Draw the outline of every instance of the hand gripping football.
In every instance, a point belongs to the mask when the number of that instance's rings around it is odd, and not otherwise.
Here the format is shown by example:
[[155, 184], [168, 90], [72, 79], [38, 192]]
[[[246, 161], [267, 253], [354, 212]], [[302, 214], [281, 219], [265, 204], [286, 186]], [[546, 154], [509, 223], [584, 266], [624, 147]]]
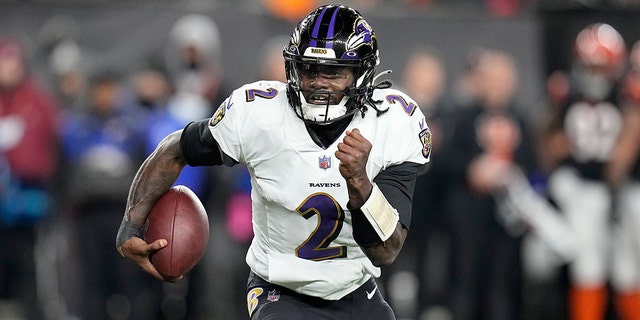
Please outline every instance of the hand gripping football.
[[159, 239], [167, 239], [168, 245], [152, 254], [150, 260], [160, 273], [169, 280], [175, 279], [185, 274], [193, 268], [203, 256], [207, 246], [209, 237], [209, 224], [207, 214], [202, 203], [192, 190], [185, 186], [173, 186], [154, 204], [148, 217], [143, 239], [149, 243]]

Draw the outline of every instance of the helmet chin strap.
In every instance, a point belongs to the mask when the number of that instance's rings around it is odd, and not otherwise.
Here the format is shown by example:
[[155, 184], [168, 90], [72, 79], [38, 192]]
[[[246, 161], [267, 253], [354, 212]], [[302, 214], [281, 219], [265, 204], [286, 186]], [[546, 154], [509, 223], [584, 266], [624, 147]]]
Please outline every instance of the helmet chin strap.
[[345, 95], [338, 104], [333, 105], [329, 104], [329, 98], [326, 105], [320, 105], [308, 103], [302, 93], [299, 93], [301, 103], [301, 107], [302, 115], [303, 119], [316, 122], [326, 122], [341, 117], [345, 115], [347, 111], [346, 103], [349, 98]]

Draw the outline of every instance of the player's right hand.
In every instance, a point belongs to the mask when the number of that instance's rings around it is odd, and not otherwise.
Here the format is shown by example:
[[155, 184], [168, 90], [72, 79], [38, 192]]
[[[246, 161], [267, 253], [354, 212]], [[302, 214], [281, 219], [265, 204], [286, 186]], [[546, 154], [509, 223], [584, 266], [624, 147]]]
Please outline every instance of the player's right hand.
[[168, 242], [164, 239], [159, 239], [149, 244], [142, 239], [137, 237], [131, 237], [120, 246], [117, 249], [120, 254], [134, 263], [144, 271], [156, 278], [163, 281], [175, 281], [179, 279], [167, 279], [163, 277], [151, 262], [150, 259], [150, 255], [156, 251], [165, 247]]
[[338, 143], [337, 148], [338, 149], [335, 153], [336, 158], [340, 161], [339, 166], [340, 173], [346, 181], [349, 195], [349, 202], [353, 208], [360, 208], [367, 200], [371, 192], [373, 186], [367, 175], [366, 166], [372, 146], [371, 142], [364, 137], [357, 128], [355, 129], [346, 131], [343, 141]]

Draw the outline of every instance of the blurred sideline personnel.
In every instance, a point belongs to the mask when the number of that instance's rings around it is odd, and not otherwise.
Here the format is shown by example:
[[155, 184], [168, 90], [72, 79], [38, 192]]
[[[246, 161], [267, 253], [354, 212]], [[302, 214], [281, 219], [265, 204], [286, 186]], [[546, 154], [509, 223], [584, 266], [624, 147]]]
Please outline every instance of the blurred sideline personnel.
[[615, 242], [612, 262], [613, 272], [611, 282], [617, 294], [616, 303], [617, 311], [622, 320], [633, 319], [640, 319], [640, 231], [640, 167], [640, 104], [640, 41], [637, 41], [631, 49], [629, 61], [631, 65], [623, 83], [622, 108], [623, 115], [622, 132], [612, 154], [612, 158], [606, 170], [606, 177], [615, 192], [615, 215], [617, 223], [613, 230]]
[[376, 84], [375, 67], [379, 62], [377, 38], [370, 25], [356, 10], [343, 6], [329, 5], [314, 10], [297, 25], [284, 52], [287, 82], [261, 81], [246, 85], [233, 92], [210, 119], [192, 122], [183, 129], [168, 135], [141, 168], [133, 182], [127, 208], [116, 241], [120, 253], [157, 278], [165, 280], [148, 260], [150, 254], [166, 245], [164, 238], [148, 245], [141, 238], [141, 229], [152, 205], [172, 184], [184, 166], [246, 164], [251, 174], [254, 239], [245, 258], [251, 269], [247, 286], [247, 307], [251, 319], [317, 319], [329, 317], [343, 319], [395, 319], [393, 312], [377, 288], [375, 278], [380, 276], [380, 267], [391, 264], [400, 252], [409, 228], [413, 190], [416, 177], [430, 159], [431, 137], [424, 116], [413, 100], [400, 91], [391, 89], [388, 80]]
[[182, 121], [186, 122], [208, 116], [223, 99], [228, 94], [223, 87], [223, 72], [221, 64], [221, 39], [216, 22], [210, 17], [204, 14], [192, 13], [180, 17], [173, 25], [168, 36], [164, 59], [168, 74], [175, 86], [173, 101], [167, 108], [176, 110], [171, 110], [173, 116]]
[[521, 170], [526, 176], [535, 165], [532, 133], [525, 117], [521, 114], [516, 95], [519, 82], [519, 73], [512, 55], [504, 51], [477, 47], [469, 52], [466, 72], [473, 94], [469, 104], [457, 109], [447, 123], [451, 136], [442, 150], [447, 178], [446, 199], [446, 208], [451, 225], [452, 249], [451, 288], [449, 301], [453, 320], [487, 319], [518, 319], [522, 317], [521, 254], [522, 225], [512, 219], [515, 210], [505, 207], [503, 197], [504, 181], [512, 170]]
[[609, 169], [620, 155], [614, 152], [623, 134], [624, 124], [620, 85], [627, 59], [627, 50], [623, 38], [612, 26], [602, 23], [594, 23], [581, 30], [575, 40], [574, 55], [566, 96], [554, 100], [563, 102], [556, 107], [548, 125], [546, 136], [549, 141], [560, 141], [563, 147], [547, 150], [556, 154], [549, 156], [560, 161], [549, 177], [549, 188], [551, 199], [555, 202], [574, 232], [578, 245], [574, 258], [568, 266], [569, 284], [568, 311], [571, 319], [582, 320], [598, 320], [606, 318], [608, 283], [613, 280], [613, 289], [616, 293], [615, 303], [618, 313], [625, 319], [638, 319], [638, 292], [628, 292], [633, 285], [627, 281], [633, 281], [629, 271], [637, 273], [638, 264], [632, 265], [632, 271], [621, 267], [616, 252], [623, 248], [616, 238], [624, 237], [619, 230], [612, 232], [617, 224], [612, 224], [613, 212], [616, 205], [610, 181], [621, 178], [607, 179]]
[[[74, 113], [66, 113], [61, 131], [62, 145], [62, 169], [66, 174], [62, 183], [70, 212], [76, 240], [72, 248], [80, 266], [74, 277], [80, 279], [82, 294], [74, 297], [82, 319], [98, 319], [105, 316], [115, 319], [154, 319], [158, 316], [160, 288], [152, 277], [135, 277], [136, 269], [105, 248], [112, 244], [113, 223], [117, 224], [119, 212], [125, 208], [129, 183], [145, 157], [143, 140], [138, 131], [135, 118], [130, 116], [129, 106], [121, 102], [122, 87], [121, 78], [109, 70], [103, 70], [92, 76], [89, 83], [87, 105]], [[114, 308], [111, 301], [119, 301], [119, 307]]]
[[[147, 148], [149, 155], [165, 136], [181, 128], [192, 121], [209, 117], [232, 91], [225, 88], [223, 67], [221, 63], [222, 55], [222, 40], [217, 22], [209, 16], [201, 13], [188, 13], [179, 17], [172, 26], [166, 42], [164, 59], [169, 78], [173, 84], [174, 91], [164, 107], [156, 110], [148, 124]], [[167, 305], [175, 305], [175, 310], [186, 309], [186, 318], [192, 318], [199, 314], [209, 314], [213, 304], [211, 296], [216, 294], [225, 288], [215, 283], [215, 287], [208, 284], [210, 274], [215, 274], [217, 269], [212, 272], [208, 267], [213, 262], [203, 261], [190, 272], [187, 278], [177, 284], [164, 286], [167, 293]], [[221, 197], [225, 194], [219, 190], [212, 189], [210, 175], [215, 174], [211, 167], [186, 167], [174, 183], [185, 185], [192, 189], [209, 210], [212, 197]], [[227, 183], [226, 179], [220, 178], [215, 183]], [[212, 250], [214, 246], [209, 246], [208, 252]]]
[[415, 187], [412, 217], [412, 231], [408, 236], [401, 253], [394, 264], [383, 270], [382, 280], [385, 287], [390, 304], [399, 318], [403, 317], [417, 319], [421, 317], [445, 312], [446, 294], [449, 285], [450, 249], [450, 236], [447, 227], [444, 200], [446, 179], [442, 164], [439, 160], [441, 148], [446, 135], [444, 129], [444, 113], [450, 111], [450, 106], [445, 97], [446, 89], [447, 73], [442, 55], [437, 48], [426, 46], [419, 46], [410, 51], [403, 69], [403, 91], [409, 95], [416, 101], [426, 118], [432, 133], [432, 152], [428, 170], [417, 178]]
[[[58, 142], [57, 127], [57, 118], [58, 106], [52, 94], [47, 91], [32, 74], [28, 64], [26, 49], [18, 39], [1, 36], [0, 41], [0, 307], [8, 317], [39, 319], [43, 316], [37, 304], [39, 300], [36, 294], [36, 279], [34, 259], [34, 249], [37, 227], [50, 212], [53, 206], [49, 187], [55, 171]], [[15, 311], [8, 311], [7, 306]]]

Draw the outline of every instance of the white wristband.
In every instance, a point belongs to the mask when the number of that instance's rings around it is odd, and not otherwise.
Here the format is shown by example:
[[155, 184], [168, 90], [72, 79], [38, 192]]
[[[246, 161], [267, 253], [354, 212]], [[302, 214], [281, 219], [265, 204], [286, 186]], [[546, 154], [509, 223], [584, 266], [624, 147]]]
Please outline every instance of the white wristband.
[[375, 183], [373, 183], [373, 188], [370, 196], [360, 209], [361, 210], [380, 238], [385, 241], [391, 237], [396, 228], [399, 217], [397, 210], [393, 208]]

